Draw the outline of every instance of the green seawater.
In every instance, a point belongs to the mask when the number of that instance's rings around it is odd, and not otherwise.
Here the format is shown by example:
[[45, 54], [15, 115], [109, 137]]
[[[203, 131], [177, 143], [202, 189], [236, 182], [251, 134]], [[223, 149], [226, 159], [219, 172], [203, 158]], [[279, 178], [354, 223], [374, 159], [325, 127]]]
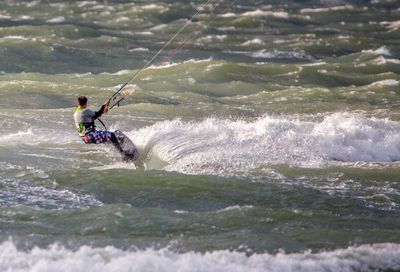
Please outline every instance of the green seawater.
[[[22, 1], [6, 0], [0, 4], [0, 271], [400, 271], [400, 2], [385, 0], [362, 1], [344, 0], [333, 1], [315, 0], [306, 1], [212, 0], [205, 6], [203, 1]], [[111, 130], [119, 129], [131, 138], [141, 153], [135, 164], [125, 164], [111, 145], [85, 145], [78, 137], [72, 117], [78, 95], [87, 95], [90, 108], [95, 110], [152, 58], [158, 51], [200, 8], [199, 13], [188, 26], [127, 89], [131, 94], [102, 118]]]

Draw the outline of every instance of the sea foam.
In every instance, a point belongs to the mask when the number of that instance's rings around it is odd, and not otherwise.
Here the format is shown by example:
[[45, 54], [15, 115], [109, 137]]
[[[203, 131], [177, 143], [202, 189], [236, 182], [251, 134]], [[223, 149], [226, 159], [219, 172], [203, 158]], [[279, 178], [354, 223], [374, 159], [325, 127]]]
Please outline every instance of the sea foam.
[[383, 244], [365, 245], [316, 253], [309, 252], [290, 254], [281, 253], [275, 254], [263, 253], [247, 255], [246, 253], [224, 250], [201, 253], [195, 252], [177, 253], [168, 249], [156, 250], [152, 249], [124, 251], [110, 246], [102, 248], [95, 248], [88, 246], [83, 246], [74, 252], [58, 245], [53, 245], [45, 249], [37, 248], [27, 251], [18, 250], [12, 241], [5, 241], [0, 246], [0, 271], [43, 271], [69, 271], [74, 272], [105, 271], [109, 272], [116, 271], [122, 272], [127, 271], [157, 271], [161, 272], [178, 271], [204, 272], [211, 271], [227, 271], [231, 272], [240, 271], [256, 272], [261, 271], [334, 271], [338, 272], [363, 271], [378, 271], [387, 270], [394, 271], [400, 269], [400, 244]]
[[396, 21], [389, 21], [391, 22], [386, 21], [379, 23], [384, 26], [388, 29], [389, 29], [389, 32], [395, 31], [399, 29], [400, 27], [400, 20]]
[[55, 17], [48, 20], [46, 22], [54, 24], [62, 23], [66, 21], [66, 18], [63, 16], [58, 16], [60, 17]]
[[337, 6], [325, 8], [305, 8], [300, 10], [300, 13], [319, 13], [326, 12], [339, 11], [348, 10], [352, 10], [355, 8], [351, 5], [343, 5], [341, 6]]
[[242, 16], [257, 17], [269, 17], [282, 18], [286, 19], [289, 18], [289, 14], [287, 12], [277, 11], [266, 11], [258, 9], [254, 11], [252, 11], [246, 12], [242, 14]]
[[303, 52], [289, 51], [279, 51], [277, 50], [269, 51], [265, 49], [261, 49], [263, 50], [251, 51], [226, 51], [224, 52], [235, 54], [241, 54], [246, 55], [253, 58], [274, 59], [289, 59], [300, 60], [315, 61], [315, 57], [314, 57]]
[[390, 50], [385, 46], [382, 46], [374, 50], [372, 49], [367, 50], [363, 50], [362, 53], [369, 53], [379, 55], [391, 56]]
[[168, 165], [165, 170], [194, 174], [231, 174], [238, 172], [247, 171], [270, 164], [286, 164], [307, 167], [324, 167], [339, 161], [344, 163], [369, 162], [379, 162], [388, 163], [400, 160], [400, 123], [385, 119], [369, 118], [360, 114], [348, 113], [336, 113], [325, 116], [321, 121], [310, 121], [294, 118], [265, 116], [253, 121], [215, 119], [209, 118], [199, 122], [185, 122], [178, 119], [159, 122], [151, 126], [130, 132], [129, 135], [140, 149], [147, 153], [148, 159], [153, 157], [165, 161]]

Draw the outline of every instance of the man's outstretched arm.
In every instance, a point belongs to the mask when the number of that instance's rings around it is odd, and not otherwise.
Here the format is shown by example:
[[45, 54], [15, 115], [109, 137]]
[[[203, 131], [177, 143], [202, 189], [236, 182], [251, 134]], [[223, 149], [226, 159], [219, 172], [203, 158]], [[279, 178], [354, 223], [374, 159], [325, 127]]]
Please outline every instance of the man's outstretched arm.
[[104, 104], [103, 104], [99, 110], [100, 111], [96, 111], [93, 117], [93, 121], [94, 120], [102, 116], [102, 114], [107, 113], [108, 111], [110, 101], [108, 101]]

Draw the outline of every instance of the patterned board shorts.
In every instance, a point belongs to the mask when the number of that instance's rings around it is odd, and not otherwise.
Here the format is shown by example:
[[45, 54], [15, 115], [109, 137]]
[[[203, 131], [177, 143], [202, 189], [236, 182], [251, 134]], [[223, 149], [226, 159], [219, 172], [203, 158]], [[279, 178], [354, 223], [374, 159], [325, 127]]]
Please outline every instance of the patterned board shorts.
[[86, 144], [96, 144], [107, 143], [111, 143], [112, 133], [113, 132], [102, 130], [96, 130], [85, 135], [82, 139]]

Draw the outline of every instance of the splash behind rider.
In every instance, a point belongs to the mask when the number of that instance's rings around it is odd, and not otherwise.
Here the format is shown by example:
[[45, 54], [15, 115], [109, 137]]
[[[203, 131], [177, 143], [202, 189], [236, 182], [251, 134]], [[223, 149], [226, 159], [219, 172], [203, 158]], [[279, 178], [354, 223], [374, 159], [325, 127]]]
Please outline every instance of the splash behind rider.
[[122, 153], [122, 149], [114, 133], [110, 131], [106, 130], [97, 130], [95, 124], [95, 120], [99, 118], [103, 113], [107, 113], [109, 109], [109, 101], [102, 105], [98, 111], [94, 111], [87, 108], [87, 102], [88, 100], [86, 96], [80, 96], [77, 100], [77, 108], [74, 114], [74, 118], [76, 127], [79, 135], [86, 144], [90, 144], [111, 143]]

